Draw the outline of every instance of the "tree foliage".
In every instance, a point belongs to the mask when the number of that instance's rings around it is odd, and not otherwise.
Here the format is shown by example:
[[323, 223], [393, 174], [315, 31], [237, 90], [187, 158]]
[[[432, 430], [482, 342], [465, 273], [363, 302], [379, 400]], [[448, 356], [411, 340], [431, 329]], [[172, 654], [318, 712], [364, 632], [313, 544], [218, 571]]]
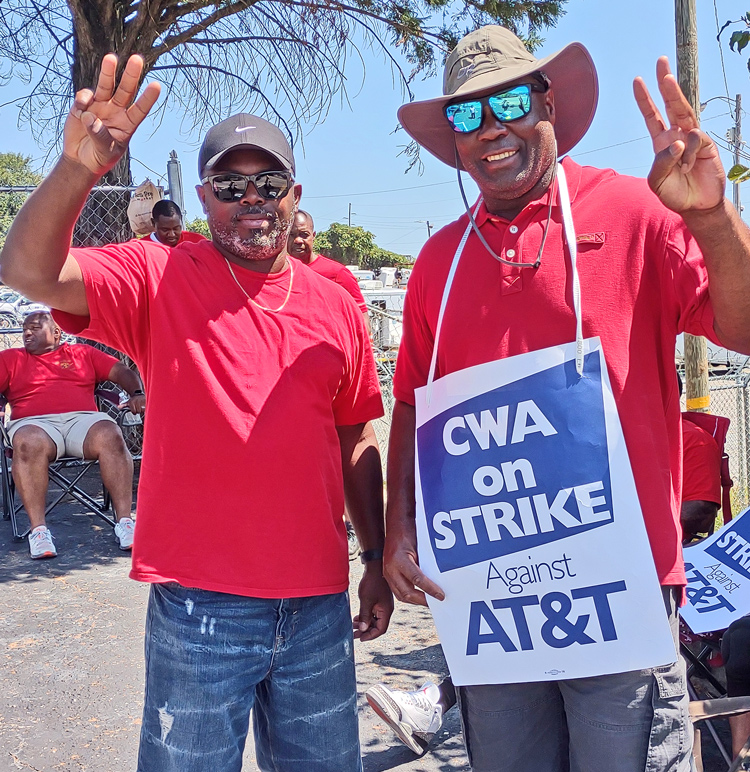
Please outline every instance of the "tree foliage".
[[[32, 170], [30, 164], [32, 159], [17, 153], [0, 153], [0, 187], [37, 186], [41, 180], [41, 176]], [[4, 245], [6, 235], [15, 217], [28, 195], [22, 192], [0, 192], [0, 248]]]
[[207, 220], [202, 218], [196, 218], [192, 220], [184, 222], [184, 227], [186, 230], [198, 233], [209, 239], [212, 239]]
[[[409, 95], [409, 85], [416, 75], [432, 73], [464, 32], [481, 24], [500, 23], [520, 33], [533, 45], [539, 42], [539, 33], [562, 17], [567, 0], [4, 0], [0, 17], [0, 58], [5, 65], [0, 78], [19, 77], [29, 84], [28, 93], [18, 101], [21, 122], [28, 124], [39, 143], [47, 146], [58, 137], [75, 89], [92, 86], [103, 54], [114, 51], [123, 63], [129, 55], [140, 54], [145, 60], [145, 74], [162, 82], [166, 92], [159, 110], [183, 114], [190, 127], [201, 129], [236, 111], [258, 111], [285, 126], [291, 140], [299, 136], [299, 126], [322, 122], [336, 94], [346, 99], [349, 59], [361, 60], [364, 47], [380, 51]], [[411, 69], [407, 72], [398, 63], [394, 52], [401, 51]]]
[[316, 235], [314, 246], [316, 251], [345, 265], [357, 265], [361, 268], [373, 269], [385, 266], [408, 265], [414, 262], [414, 258], [408, 255], [401, 255], [378, 247], [375, 243], [373, 234], [359, 226], [349, 226], [338, 223], [332, 223], [329, 229]]
[[[750, 12], [746, 12], [745, 14], [741, 15], [739, 19], [726, 21], [719, 31], [717, 38], [720, 40], [722, 33], [727, 29], [740, 24], [745, 29], [733, 30], [729, 38], [729, 46], [732, 51], [736, 50], [737, 54], [742, 54], [743, 49], [747, 47], [750, 42]], [[748, 68], [750, 71], [750, 60], [748, 60]]]

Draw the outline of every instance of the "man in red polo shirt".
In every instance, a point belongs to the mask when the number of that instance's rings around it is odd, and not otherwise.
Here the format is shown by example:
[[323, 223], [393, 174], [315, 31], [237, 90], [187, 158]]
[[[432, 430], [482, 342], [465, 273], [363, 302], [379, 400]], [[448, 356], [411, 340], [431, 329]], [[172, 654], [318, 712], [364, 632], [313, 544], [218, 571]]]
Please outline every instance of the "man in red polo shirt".
[[[640, 79], [633, 86], [657, 155], [648, 182], [576, 164], [569, 158], [556, 162], [583, 137], [594, 115], [598, 90], [595, 69], [586, 49], [576, 42], [538, 61], [513, 33], [499, 27], [484, 27], [462, 39], [445, 63], [444, 96], [403, 106], [398, 114], [405, 131], [446, 164], [467, 171], [482, 193], [473, 211], [441, 230], [426, 243], [410, 278], [394, 386], [395, 404], [389, 450], [386, 575], [398, 599], [424, 605], [426, 593], [441, 601], [446, 595], [417, 565], [415, 489], [415, 390], [425, 386], [432, 371], [437, 379], [528, 352], [554, 352], [583, 351], [583, 340], [599, 337], [673, 636], [684, 578], [679, 524], [680, 412], [674, 364], [675, 336], [684, 329], [737, 350], [750, 350], [750, 233], [724, 195], [726, 181], [714, 143], [701, 131], [664, 58], [657, 63], [658, 86], [668, 108], [665, 122]], [[468, 753], [475, 772], [504, 769], [520, 772], [565, 772], [569, 769], [627, 772], [688, 770], [690, 763], [690, 732], [683, 670], [680, 664], [566, 681], [551, 653], [547, 671], [561, 680], [459, 686], [458, 692]], [[565, 389], [546, 391], [549, 400], [564, 400]], [[571, 222], [574, 227], [578, 264], [572, 262]], [[573, 632], [556, 643], [570, 646]], [[576, 355], [573, 383], [581, 376]], [[439, 325], [441, 334], [436, 353], [433, 349]]]
[[117, 523], [114, 532], [121, 550], [132, 548], [135, 523], [131, 516], [133, 472], [133, 462], [117, 424], [110, 416], [97, 410], [94, 398], [96, 383], [111, 380], [130, 394], [129, 409], [135, 413], [144, 413], [145, 398], [138, 375], [113, 357], [89, 345], [61, 343], [61, 331], [48, 312], [36, 312], [27, 316], [23, 325], [23, 347], [0, 351], [0, 391], [10, 404], [11, 414], [7, 427], [14, 451], [12, 469], [13, 478], [30, 521], [29, 547], [32, 559], [56, 557], [57, 552], [51, 532], [46, 526], [45, 513], [49, 463], [64, 455], [98, 460], [102, 480], [110, 494]]
[[[73, 227], [92, 186], [122, 155], [134, 131], [155, 103], [160, 86], [151, 82], [136, 100], [144, 60], [131, 56], [117, 83], [117, 56], [103, 58], [96, 91], [78, 91], [65, 125], [62, 157], [16, 217], [1, 257], [3, 279], [35, 299], [45, 298], [63, 324], [128, 353], [143, 374], [151, 417], [145, 437], [132, 577], [151, 584], [146, 637], [146, 684], [138, 772], [238, 772], [252, 713], [259, 769], [292, 772], [360, 772], [353, 637], [368, 641], [386, 632], [394, 603], [381, 569], [384, 532], [380, 455], [369, 421], [383, 415], [378, 379], [362, 315], [344, 290], [288, 258], [287, 237], [301, 196], [292, 149], [279, 128], [249, 113], [232, 116], [208, 130], [199, 154], [199, 194], [213, 238], [172, 249], [145, 239], [91, 249], [68, 249]], [[343, 516], [345, 499], [363, 549], [358, 614], [349, 616], [349, 565]], [[186, 407], [201, 425], [186, 418]]]
[[182, 212], [176, 203], [170, 200], [162, 199], [155, 204], [152, 210], [152, 220], [155, 230], [150, 235], [151, 240], [173, 247], [188, 242], [197, 242], [206, 240], [203, 235], [183, 229]]
[[370, 324], [367, 306], [356, 279], [349, 269], [336, 261], [314, 252], [314, 242], [316, 234], [312, 217], [308, 212], [301, 210], [296, 213], [289, 236], [288, 247], [289, 254], [294, 257], [317, 273], [337, 283], [351, 295], [362, 313], [368, 332], [370, 332]]

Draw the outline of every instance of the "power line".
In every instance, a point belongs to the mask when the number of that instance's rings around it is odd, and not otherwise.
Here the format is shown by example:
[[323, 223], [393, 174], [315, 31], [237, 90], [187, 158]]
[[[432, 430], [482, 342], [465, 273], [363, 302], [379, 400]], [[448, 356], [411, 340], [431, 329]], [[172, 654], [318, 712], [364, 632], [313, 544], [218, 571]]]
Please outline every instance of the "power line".
[[350, 193], [318, 196], [306, 196], [306, 200], [314, 200], [333, 198], [360, 196], [373, 195], [425, 188], [449, 184], [453, 184], [454, 180], [444, 182], [425, 184], [426, 185], [413, 186], [401, 188], [367, 192]]
[[717, 34], [717, 42], [719, 50], [721, 65], [727, 99], [729, 99], [729, 92], [722, 47], [721, 42], [719, 38], [720, 32], [717, 4], [716, 0], [713, 1], [713, 2]]

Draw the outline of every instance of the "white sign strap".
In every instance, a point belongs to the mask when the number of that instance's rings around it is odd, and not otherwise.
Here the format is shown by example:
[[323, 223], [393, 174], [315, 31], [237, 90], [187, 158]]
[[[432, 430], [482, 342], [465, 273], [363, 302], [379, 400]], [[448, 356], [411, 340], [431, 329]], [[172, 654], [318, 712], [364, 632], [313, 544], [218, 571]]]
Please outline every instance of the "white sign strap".
[[571, 264], [574, 313], [576, 318], [576, 370], [579, 376], [583, 376], [583, 342], [581, 296], [580, 280], [577, 268], [577, 248], [576, 235], [572, 215], [572, 210], [565, 172], [562, 164], [558, 164], [557, 172], [559, 196], [562, 212], [565, 237], [568, 247]]
[[[458, 264], [472, 229], [471, 217], [461, 240], [456, 250], [450, 267], [441, 301], [436, 328], [432, 354], [426, 387], [427, 389], [427, 401], [429, 405], [432, 391], [432, 386], [436, 369], [439, 339], [445, 310], [452, 285]], [[481, 197], [474, 210], [473, 215], [475, 218], [481, 204]]]
[[[562, 164], [558, 163], [556, 172], [557, 186], [562, 211], [564, 232], [571, 263], [574, 312], [576, 320], [576, 370], [579, 376], [583, 376], [583, 341], [581, 295], [580, 281], [577, 269], [577, 248], [576, 235], [572, 215], [572, 210], [566, 176]], [[455, 251], [442, 296], [436, 328], [432, 354], [427, 381], [427, 405], [430, 402], [437, 361], [439, 340], [445, 311], [459, 261], [473, 227], [471, 217], [461, 240]], [[471, 216], [475, 218], [483, 199], [480, 197]]]

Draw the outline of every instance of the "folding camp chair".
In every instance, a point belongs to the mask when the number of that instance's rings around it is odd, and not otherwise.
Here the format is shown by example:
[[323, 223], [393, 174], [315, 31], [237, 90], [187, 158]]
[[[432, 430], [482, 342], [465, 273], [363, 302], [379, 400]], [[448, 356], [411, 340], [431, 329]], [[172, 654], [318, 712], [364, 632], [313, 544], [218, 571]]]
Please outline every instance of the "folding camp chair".
[[[101, 502], [94, 498], [80, 485], [87, 472], [98, 462], [74, 457], [61, 457], [49, 465], [49, 480], [59, 488], [45, 508], [45, 517], [68, 496], [72, 497], [112, 527], [116, 524], [111, 508], [110, 496], [103, 484]], [[16, 500], [14, 479], [11, 474], [13, 450], [4, 422], [0, 420], [0, 484], [2, 491], [3, 519], [11, 520], [14, 541], [21, 541], [29, 535], [30, 528], [22, 530], [18, 522], [18, 516], [24, 505]], [[118, 407], [120, 402], [120, 392], [113, 390], [98, 388], [95, 395], [100, 404], [105, 403]], [[125, 410], [120, 410], [116, 419], [121, 428], [126, 415], [131, 415]], [[0, 410], [4, 410], [6, 403], [5, 399], [0, 395]]]

